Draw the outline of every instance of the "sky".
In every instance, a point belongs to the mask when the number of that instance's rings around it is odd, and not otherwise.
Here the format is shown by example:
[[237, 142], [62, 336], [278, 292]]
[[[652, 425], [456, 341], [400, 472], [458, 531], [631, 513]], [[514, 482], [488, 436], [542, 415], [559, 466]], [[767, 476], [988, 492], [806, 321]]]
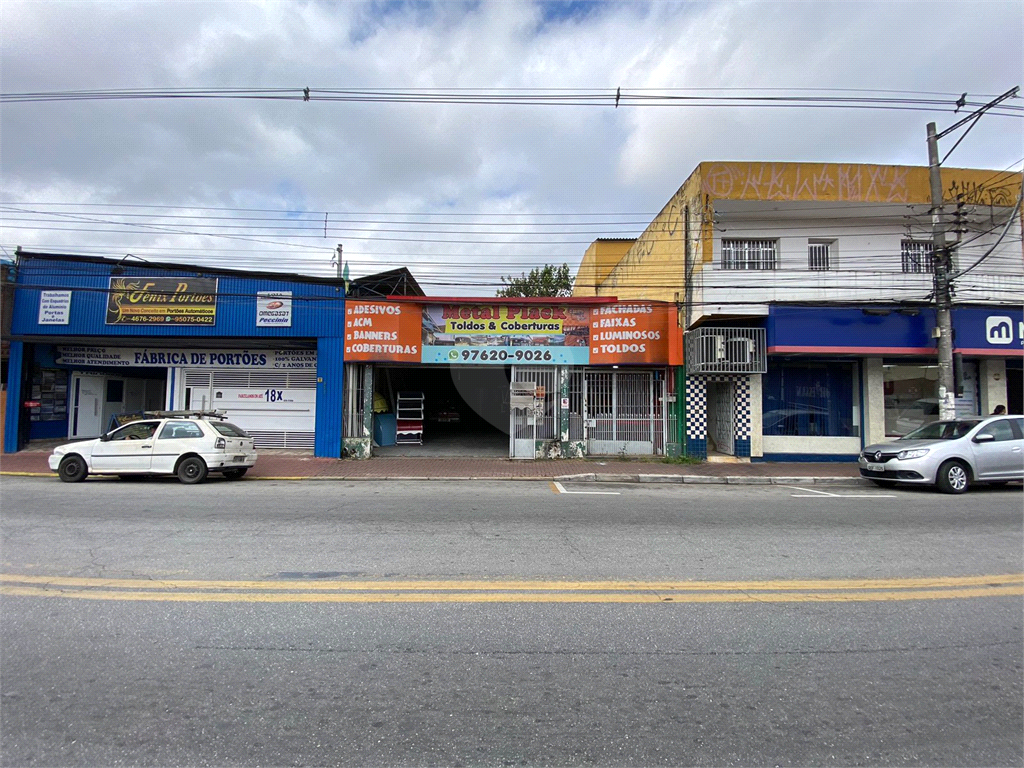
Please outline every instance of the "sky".
[[[960, 118], [946, 105], [931, 111], [638, 103], [638, 95], [817, 95], [950, 100], [964, 92], [981, 103], [1022, 83], [1024, 4], [1013, 2], [488, 2], [60, 2], [3, 0], [0, 17], [0, 254], [29, 250], [327, 275], [334, 274], [337, 245], [353, 277], [407, 265], [432, 295], [491, 295], [500, 279], [547, 263], [576, 265], [594, 238], [637, 236], [702, 160], [797, 161], [926, 165], [926, 123], [945, 128]], [[1019, 170], [1024, 160], [1021, 114], [983, 116], [946, 162], [948, 166]], [[15, 94], [137, 90], [162, 98], [23, 99]], [[275, 91], [278, 98], [224, 98], [223, 89]], [[351, 98], [352, 92], [412, 95], [410, 100]], [[209, 98], [165, 98], [169, 92], [220, 91]], [[470, 103], [450, 96], [502, 97], [500, 103]], [[507, 103], [516, 94], [530, 94], [530, 103]]]

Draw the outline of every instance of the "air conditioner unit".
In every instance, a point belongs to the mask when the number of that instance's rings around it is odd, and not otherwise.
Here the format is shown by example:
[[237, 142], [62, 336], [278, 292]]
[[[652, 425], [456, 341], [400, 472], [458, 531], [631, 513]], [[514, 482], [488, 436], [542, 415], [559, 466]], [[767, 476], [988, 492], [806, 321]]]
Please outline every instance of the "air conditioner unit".
[[746, 365], [750, 363], [753, 357], [754, 343], [752, 339], [745, 337], [731, 337], [726, 342], [728, 353], [729, 362]]
[[711, 341], [711, 345], [713, 352], [713, 360], [716, 362], [722, 362], [727, 359], [726, 348], [726, 341], [724, 336], [717, 334], [715, 334], [710, 337]]

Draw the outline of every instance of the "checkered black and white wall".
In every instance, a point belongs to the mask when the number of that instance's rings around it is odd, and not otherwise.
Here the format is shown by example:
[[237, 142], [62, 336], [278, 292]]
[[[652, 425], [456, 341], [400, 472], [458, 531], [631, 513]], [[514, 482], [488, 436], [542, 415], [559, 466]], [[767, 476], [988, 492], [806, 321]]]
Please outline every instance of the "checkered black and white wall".
[[751, 416], [751, 404], [749, 375], [692, 375], [687, 377], [686, 388], [687, 448], [688, 455], [703, 458], [707, 456], [707, 383], [712, 382], [734, 382], [733, 422], [735, 455], [739, 457], [750, 457]]

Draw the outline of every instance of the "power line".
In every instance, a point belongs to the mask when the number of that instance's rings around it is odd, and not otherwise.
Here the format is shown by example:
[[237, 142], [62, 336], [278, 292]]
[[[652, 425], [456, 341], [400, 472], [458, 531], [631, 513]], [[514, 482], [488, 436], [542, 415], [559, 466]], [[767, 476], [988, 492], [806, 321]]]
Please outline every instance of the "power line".
[[[897, 97], [881, 95], [889, 92], [858, 96], [808, 95], [790, 93], [767, 95], [755, 95], [764, 91], [751, 89], [744, 93], [692, 91], [681, 89], [529, 89], [407, 88], [365, 89], [311, 88], [302, 86], [291, 88], [231, 88], [111, 89], [17, 92], [0, 93], [0, 103], [21, 103], [111, 100], [285, 100], [298, 101], [513, 106], [590, 106], [612, 108], [665, 106], [714, 107], [757, 107], [867, 109], [955, 112], [964, 107], [982, 107], [986, 102], [960, 101], [951, 95], [945, 98]], [[1021, 117], [1024, 108], [1002, 104], [989, 110], [988, 114]]]

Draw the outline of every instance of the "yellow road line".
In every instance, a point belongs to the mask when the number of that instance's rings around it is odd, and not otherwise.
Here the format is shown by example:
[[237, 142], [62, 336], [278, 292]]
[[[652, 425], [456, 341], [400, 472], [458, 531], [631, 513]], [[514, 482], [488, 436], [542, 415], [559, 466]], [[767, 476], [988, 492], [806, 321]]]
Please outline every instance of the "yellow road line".
[[945, 577], [926, 577], [883, 579], [770, 580], [762, 581], [649, 581], [501, 580], [255, 580], [233, 581], [227, 580], [129, 579], [11, 574], [0, 574], [0, 583], [35, 584], [55, 587], [116, 588], [160, 590], [179, 589], [236, 590], [397, 591], [436, 590], [477, 591], [668, 591], [672, 592], [790, 590], [845, 590], [951, 588], [977, 586], [1024, 585], [1024, 573]]
[[0, 596], [55, 597], [95, 600], [244, 603], [582, 603], [797, 603], [895, 601], [1024, 596], [1024, 573], [943, 577], [924, 577], [891, 579], [776, 580], [754, 581], [649, 581], [487, 580], [249, 580], [245, 581], [168, 579], [159, 580], [70, 577], [21, 574], [0, 574]]
[[0, 586], [0, 596], [57, 597], [94, 600], [240, 603], [621, 603], [779, 603], [878, 602], [1014, 596], [1024, 596], [1024, 584], [1003, 587], [889, 591], [806, 592], [772, 592], [750, 593], [732, 592], [675, 594], [670, 597], [651, 592], [629, 594], [574, 592], [546, 593], [502, 592], [441, 593], [417, 592], [367, 593], [341, 593], [171, 592], [133, 592], [90, 590], [52, 590], [43, 588]]

